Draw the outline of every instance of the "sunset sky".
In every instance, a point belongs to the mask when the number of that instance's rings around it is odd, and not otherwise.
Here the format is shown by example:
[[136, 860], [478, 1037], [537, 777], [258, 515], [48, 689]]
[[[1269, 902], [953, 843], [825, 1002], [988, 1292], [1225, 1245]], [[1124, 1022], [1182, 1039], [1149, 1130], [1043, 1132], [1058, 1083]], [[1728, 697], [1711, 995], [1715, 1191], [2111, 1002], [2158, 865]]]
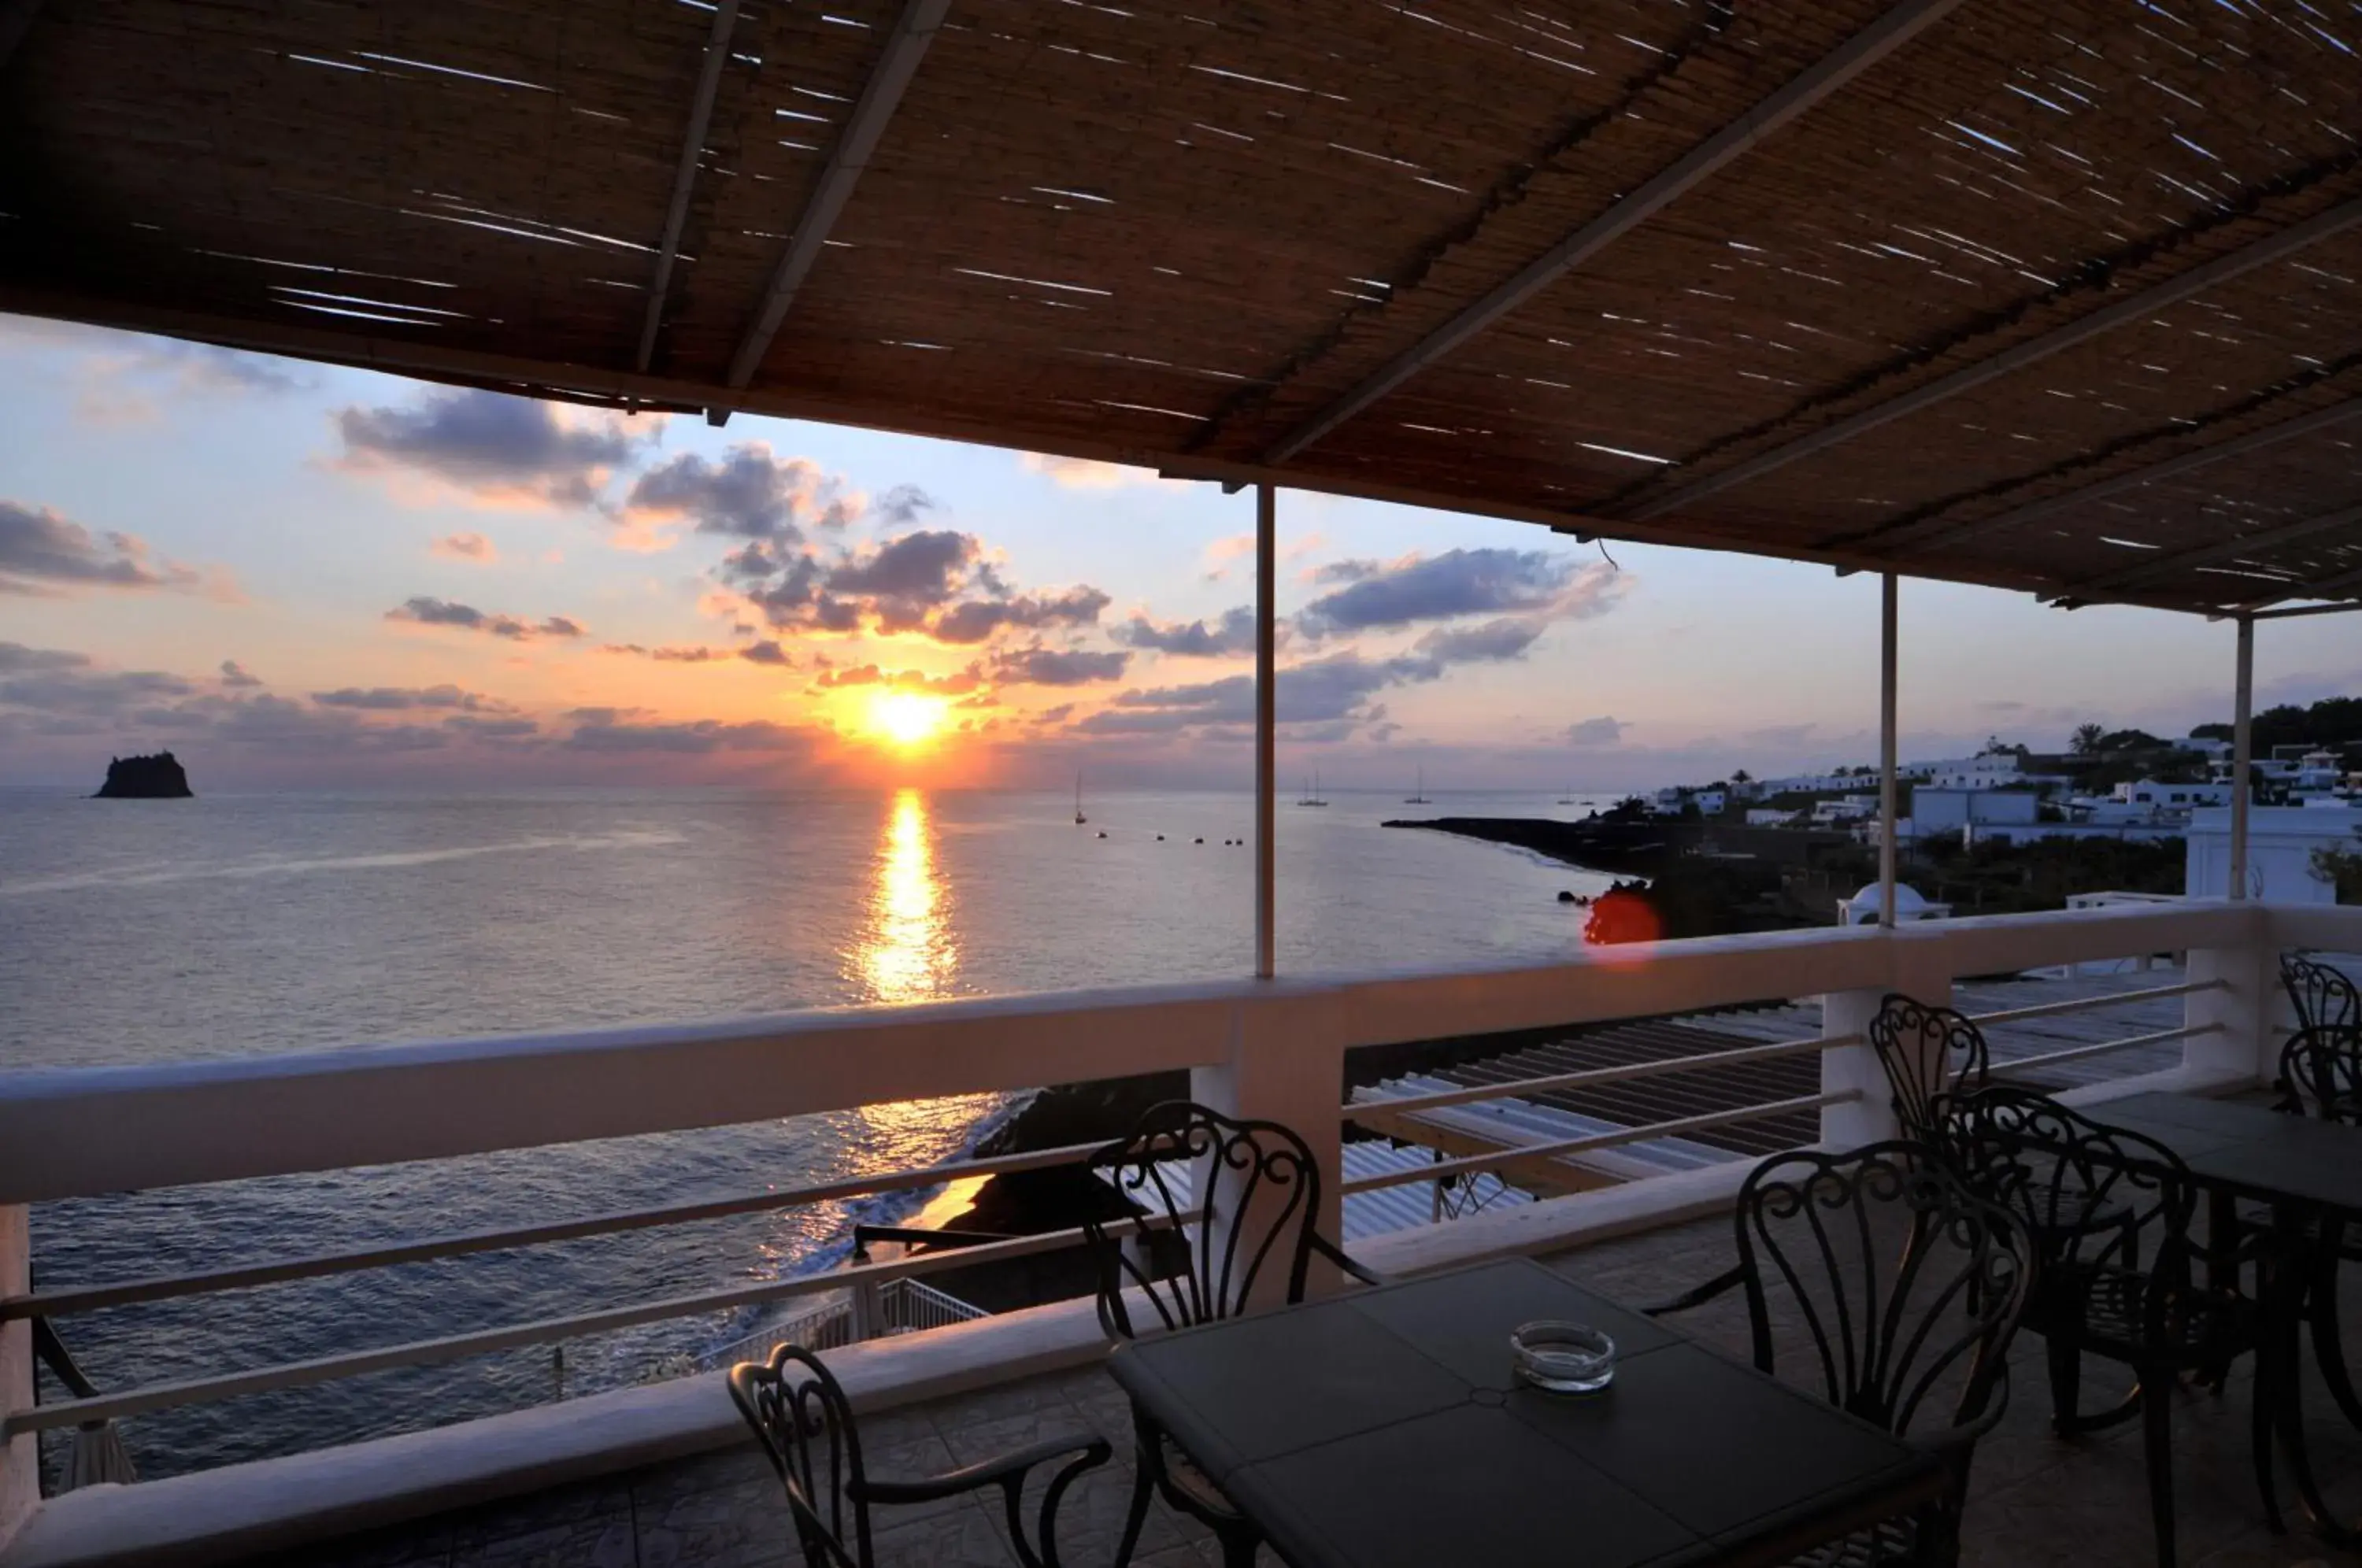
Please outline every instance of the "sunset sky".
[[[0, 784], [95, 784], [110, 754], [171, 746], [204, 788], [683, 782], [1067, 786], [1078, 767], [1098, 783], [1242, 787], [1251, 781], [1253, 498], [1093, 464], [778, 420], [631, 417], [0, 316]], [[1423, 766], [1429, 788], [1616, 789], [1871, 760], [1876, 745], [1877, 583], [1813, 567], [1613, 544], [1604, 552], [1533, 526], [1282, 492], [1282, 775], [1319, 769], [1330, 789], [1396, 789]], [[1970, 751], [1990, 733], [2047, 748], [2088, 718], [2175, 733], [2230, 713], [2232, 629], [2191, 617], [2114, 608], [2059, 613], [2016, 595], [1905, 581], [1903, 711], [1906, 756]], [[2258, 704], [2362, 691], [2362, 638], [2335, 616], [2258, 628]]]

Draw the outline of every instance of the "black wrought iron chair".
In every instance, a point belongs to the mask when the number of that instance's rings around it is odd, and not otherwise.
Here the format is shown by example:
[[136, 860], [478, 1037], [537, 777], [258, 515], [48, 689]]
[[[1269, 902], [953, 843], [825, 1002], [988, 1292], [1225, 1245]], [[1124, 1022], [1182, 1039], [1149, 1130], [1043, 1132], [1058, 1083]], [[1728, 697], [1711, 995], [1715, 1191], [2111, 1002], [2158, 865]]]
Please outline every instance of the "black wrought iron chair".
[[[2286, 1098], [2282, 1110], [2362, 1127], [2362, 1023], [2351, 1025], [2317, 1025], [2302, 1029], [2283, 1046], [2278, 1076]], [[2305, 1242], [2314, 1268], [2306, 1303], [2313, 1346], [2325, 1385], [2349, 1420], [2362, 1427], [2362, 1394], [2356, 1389], [2344, 1351], [2338, 1274], [2341, 1262], [2362, 1262], [2362, 1239], [2341, 1219], [2314, 1220]]]
[[2362, 990], [2343, 972], [2301, 952], [2290, 951], [2280, 955], [2279, 966], [2282, 983], [2296, 1010], [2300, 1029], [2362, 1029]]
[[[1789, 1297], [1807, 1342], [1804, 1382], [1816, 1371], [1828, 1402], [1944, 1456], [1949, 1480], [1943, 1498], [1915, 1515], [1856, 1533], [1797, 1560], [1819, 1568], [1872, 1564], [1949, 1565], [1958, 1559], [1960, 1518], [1974, 1445], [2002, 1417], [2007, 1399], [2007, 1349], [2029, 1297], [2035, 1244], [2014, 1215], [1982, 1201], [1918, 1143], [1894, 1140], [1840, 1154], [1803, 1151], [1771, 1157], [1749, 1175], [1736, 1202], [1738, 1266], [1650, 1315], [1678, 1313], [1743, 1286], [1757, 1367], [1779, 1373], [1773, 1294]], [[1947, 1402], [1949, 1407], [1942, 1430], [1914, 1430], [1922, 1413]]]
[[[1134, 1222], [1085, 1220], [1087, 1242], [1098, 1272], [1099, 1319], [1111, 1338], [1135, 1338], [1132, 1298], [1144, 1297], [1165, 1331], [1230, 1318], [1264, 1301], [1257, 1285], [1276, 1276], [1286, 1303], [1302, 1300], [1316, 1255], [1366, 1284], [1380, 1283], [1315, 1229], [1320, 1207], [1320, 1175], [1308, 1146], [1296, 1132], [1275, 1121], [1237, 1120], [1194, 1102], [1172, 1101], [1150, 1109], [1130, 1136], [1098, 1150], [1086, 1162], [1140, 1213]], [[1138, 1406], [1133, 1407], [1138, 1469], [1127, 1522], [1114, 1562], [1128, 1564], [1154, 1493], [1214, 1530], [1229, 1565], [1252, 1564], [1261, 1535]]]
[[[871, 1480], [865, 1469], [854, 1416], [842, 1387], [816, 1356], [801, 1347], [783, 1343], [767, 1364], [742, 1363], [728, 1373], [729, 1391], [781, 1478], [807, 1568], [874, 1568], [869, 1507], [929, 1502], [999, 1485], [1002, 1493], [1010, 1541], [1025, 1568], [1058, 1568], [1055, 1516], [1066, 1491], [1083, 1473], [1109, 1460], [1112, 1449], [1103, 1438], [1082, 1434], [1049, 1439], [1017, 1452], [926, 1479]], [[1027, 1538], [1021, 1496], [1028, 1475], [1047, 1462], [1073, 1456], [1049, 1481], [1039, 1506], [1038, 1547]]]
[[2285, 1108], [2300, 1113], [2354, 1125], [2362, 1125], [2362, 1023], [2348, 1025], [2316, 1024], [2303, 1027], [2283, 1045], [2278, 1076], [2290, 1100]]
[[1957, 1010], [1926, 1004], [1901, 993], [1888, 993], [1866, 1031], [1893, 1091], [1893, 1105], [1905, 1138], [1941, 1149], [1947, 1132], [1932, 1109], [1940, 1095], [1974, 1092], [1988, 1086], [1990, 1066], [1987, 1043], [1975, 1023]]
[[[2036, 1283], [2023, 1324], [2045, 1339], [2056, 1430], [2070, 1437], [2142, 1417], [2158, 1562], [2176, 1562], [2169, 1391], [2184, 1374], [2214, 1378], [2262, 1342], [2263, 1309], [2240, 1285], [2244, 1264], [2266, 1265], [2271, 1256], [2268, 1234], [2238, 1230], [2203, 1243], [2191, 1233], [2197, 1194], [2185, 1165], [2169, 1147], [2136, 1132], [2105, 1125], [2036, 1092], [1998, 1086], [1941, 1104], [1971, 1186], [2025, 1222], [2039, 1250]], [[2087, 1354], [2127, 1365], [2137, 1381], [2116, 1408], [2088, 1417], [2080, 1410], [2081, 1363]], [[2253, 1416], [2254, 1462], [2268, 1510], [2278, 1518], [2270, 1475], [2273, 1388], [2259, 1358]]]

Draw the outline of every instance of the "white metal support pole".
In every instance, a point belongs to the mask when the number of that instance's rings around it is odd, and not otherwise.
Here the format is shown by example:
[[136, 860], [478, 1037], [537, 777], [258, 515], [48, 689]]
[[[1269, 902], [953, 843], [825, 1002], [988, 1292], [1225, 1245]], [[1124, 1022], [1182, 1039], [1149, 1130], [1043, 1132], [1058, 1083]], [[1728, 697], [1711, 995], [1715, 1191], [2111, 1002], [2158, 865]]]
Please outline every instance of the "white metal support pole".
[[1896, 923], [1898, 844], [1898, 710], [1897, 689], [1898, 654], [1898, 576], [1890, 571], [1882, 577], [1881, 809], [1882, 828], [1880, 857], [1881, 925], [1891, 930]]
[[2248, 897], [2249, 810], [2251, 788], [2254, 622], [2252, 616], [2243, 614], [2237, 618], [2234, 754], [2234, 775], [2229, 855], [2228, 896], [2242, 900]]
[[1275, 975], [1275, 580], [1276, 574], [1275, 491], [1270, 483], [1257, 485], [1255, 815], [1255, 884], [1256, 977], [1270, 978]]

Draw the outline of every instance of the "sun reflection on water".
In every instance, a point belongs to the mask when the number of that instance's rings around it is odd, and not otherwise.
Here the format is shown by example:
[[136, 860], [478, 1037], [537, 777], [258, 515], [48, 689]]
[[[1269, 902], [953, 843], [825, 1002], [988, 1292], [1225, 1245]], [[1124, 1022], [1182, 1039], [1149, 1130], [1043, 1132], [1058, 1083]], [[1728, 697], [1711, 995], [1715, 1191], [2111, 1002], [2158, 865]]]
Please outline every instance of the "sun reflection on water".
[[853, 957], [866, 999], [883, 1003], [922, 1000], [950, 994], [960, 955], [951, 921], [949, 890], [935, 868], [935, 833], [923, 791], [903, 788], [894, 797], [877, 853], [866, 917]]

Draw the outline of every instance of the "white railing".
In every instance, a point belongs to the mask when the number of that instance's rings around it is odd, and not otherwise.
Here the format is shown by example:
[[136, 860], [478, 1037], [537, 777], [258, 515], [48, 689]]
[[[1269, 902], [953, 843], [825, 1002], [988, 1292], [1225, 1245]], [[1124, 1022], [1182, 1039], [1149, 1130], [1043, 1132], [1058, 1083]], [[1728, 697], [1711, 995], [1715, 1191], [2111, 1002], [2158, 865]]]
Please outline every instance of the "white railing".
[[[50, 1200], [745, 1122], [872, 1104], [1187, 1068], [1196, 1099], [1302, 1129], [1326, 1175], [1324, 1222], [1334, 1228], [1344, 1055], [1350, 1048], [1687, 1013], [1778, 997], [1823, 996], [1821, 1038], [1535, 1080], [1557, 1088], [1813, 1053], [1821, 1060], [1818, 1093], [1419, 1167], [1404, 1181], [1576, 1153], [1767, 1116], [1817, 1110], [1823, 1140], [1848, 1143], [1893, 1132], [1890, 1098], [1860, 1032], [1886, 991], [1948, 1000], [1952, 979], [2169, 951], [2189, 954], [2187, 983], [2142, 994], [2184, 1000], [2181, 1027], [2048, 1055], [2050, 1063], [2146, 1045], [2181, 1044], [2184, 1082], [2266, 1081], [2278, 1054], [2276, 954], [2289, 945], [2362, 951], [2362, 910], [2183, 903], [1680, 942], [1587, 952], [1561, 964], [1491, 972], [1229, 983], [828, 1011], [699, 1026], [374, 1047], [242, 1061], [0, 1075], [0, 1536], [28, 1495], [31, 1433], [41, 1430], [809, 1295], [892, 1284], [938, 1270], [1076, 1244], [1076, 1231], [1026, 1237], [798, 1279], [769, 1281], [34, 1408], [26, 1319], [834, 1198], [1072, 1161], [1083, 1151], [1067, 1149], [568, 1221], [104, 1286], [28, 1290], [25, 1205]], [[1492, 1086], [1377, 1104], [1395, 1112], [1519, 1092], [1518, 1086]]]
[[907, 1275], [878, 1286], [866, 1302], [852, 1293], [822, 1308], [744, 1333], [693, 1358], [701, 1370], [725, 1368], [742, 1361], [765, 1359], [777, 1345], [792, 1342], [815, 1351], [833, 1349], [877, 1335], [922, 1331], [989, 1316], [987, 1310]]

